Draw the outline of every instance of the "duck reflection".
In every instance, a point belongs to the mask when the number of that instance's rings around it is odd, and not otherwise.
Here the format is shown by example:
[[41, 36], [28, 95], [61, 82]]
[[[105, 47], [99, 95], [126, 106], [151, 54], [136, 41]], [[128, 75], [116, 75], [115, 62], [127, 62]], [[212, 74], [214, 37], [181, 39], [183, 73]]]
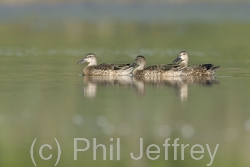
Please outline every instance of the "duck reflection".
[[173, 77], [151, 76], [97, 76], [85, 76], [83, 77], [84, 87], [84, 95], [89, 98], [94, 98], [96, 95], [98, 86], [113, 86], [130, 87], [134, 88], [135, 92], [139, 95], [144, 95], [147, 85], [150, 86], [157, 87], [162, 86], [174, 89], [177, 93], [181, 101], [183, 101], [187, 100], [188, 96], [188, 86], [194, 85], [205, 86], [211, 86], [214, 84], [219, 84], [219, 81], [215, 80], [216, 79], [212, 76], [207, 77], [201, 76], [189, 76]]
[[83, 76], [83, 81], [85, 85], [84, 88], [84, 96], [88, 97], [89, 98], [93, 98], [96, 96], [97, 90], [97, 86], [114, 86], [116, 85], [126, 87], [124, 86], [129, 86], [133, 85], [133, 81], [131, 76]]
[[215, 80], [216, 79], [212, 76], [204, 77], [206, 76], [201, 77], [193, 76], [188, 76], [190, 77], [184, 76], [186, 77], [182, 76], [184, 77], [178, 77], [174, 79], [168, 79], [167, 81], [169, 86], [172, 87], [177, 90], [178, 95], [181, 100], [182, 101], [186, 101], [188, 97], [188, 85], [192, 85], [207, 86], [212, 86], [214, 84], [219, 84], [219, 81]]

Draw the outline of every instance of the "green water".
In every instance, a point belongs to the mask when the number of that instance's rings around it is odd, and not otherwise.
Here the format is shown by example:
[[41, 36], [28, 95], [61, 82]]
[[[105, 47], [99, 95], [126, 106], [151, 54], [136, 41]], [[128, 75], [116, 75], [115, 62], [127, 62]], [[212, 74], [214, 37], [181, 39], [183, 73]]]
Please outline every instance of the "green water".
[[[37, 138], [34, 148], [34, 156], [37, 166], [54, 166], [57, 158], [58, 149], [54, 138], [58, 139], [62, 154], [57, 166], [184, 166], [208, 166], [210, 159], [206, 144], [214, 151], [216, 144], [220, 145], [211, 166], [220, 167], [247, 166], [250, 162], [249, 158], [250, 144], [250, 116], [249, 111], [250, 79], [249, 60], [250, 50], [249, 39], [250, 23], [246, 21], [237, 21], [228, 19], [216, 21], [207, 20], [201, 21], [180, 20], [167, 22], [154, 21], [154, 17], [145, 21], [131, 20], [119, 16], [119, 10], [115, 10], [119, 19], [98, 21], [98, 15], [91, 21], [85, 18], [77, 20], [60, 17], [59, 21], [55, 18], [38, 18], [42, 14], [28, 15], [20, 20], [12, 20], [8, 22], [8, 17], [0, 22], [0, 128], [0, 166], [34, 166], [30, 154], [30, 150], [33, 140]], [[132, 63], [137, 55], [144, 55], [147, 59], [147, 65], [171, 63], [181, 50], [188, 50], [191, 64], [211, 63], [221, 66], [214, 78], [197, 79], [193, 78], [166, 78], [162, 80], [142, 80], [130, 76], [110, 78], [102, 77], [92, 78], [80, 76], [85, 65], [75, 64], [88, 53], [92, 52], [96, 54], [99, 63]], [[139, 138], [144, 138], [144, 153], [148, 145], [155, 144], [160, 148], [160, 157], [156, 160], [150, 160], [145, 153], [143, 158], [137, 161], [129, 157], [132, 151], [135, 156], [139, 156]], [[181, 161], [181, 147], [177, 149], [177, 160], [174, 160], [174, 150], [172, 146], [168, 149], [168, 160], [164, 159], [165, 154], [163, 145], [166, 138], [171, 138], [170, 143], [179, 138], [178, 144], [189, 144], [184, 153], [185, 159]], [[78, 159], [74, 161], [74, 138], [87, 138], [90, 142], [90, 147], [88, 151], [78, 153]], [[204, 157], [200, 160], [194, 160], [190, 154], [191, 145], [199, 144], [204, 147]], [[93, 160], [93, 138], [97, 139], [97, 144], [104, 144], [107, 148], [107, 160], [103, 160], [102, 148], [97, 148], [97, 160]], [[52, 158], [46, 161], [39, 157], [39, 148], [44, 144], [49, 144], [53, 148], [44, 147], [42, 156], [47, 157], [51, 154]], [[116, 138], [120, 138], [120, 160], [116, 159]], [[110, 160], [110, 144], [114, 147], [114, 160]], [[87, 147], [85, 142], [79, 142], [79, 148]], [[159, 155], [151, 153], [152, 157]], [[198, 152], [195, 157], [201, 157]]]

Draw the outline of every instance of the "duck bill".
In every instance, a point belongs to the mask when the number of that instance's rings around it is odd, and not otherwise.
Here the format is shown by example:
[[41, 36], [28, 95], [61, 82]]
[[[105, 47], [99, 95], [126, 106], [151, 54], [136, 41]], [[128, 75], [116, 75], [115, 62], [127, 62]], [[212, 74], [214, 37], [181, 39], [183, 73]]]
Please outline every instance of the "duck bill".
[[133, 63], [128, 66], [130, 67], [135, 67], [137, 65], [136, 62], [133, 62]]
[[180, 59], [181, 61], [181, 57], [179, 56], [173, 61], [173, 63], [177, 63]]
[[82, 63], [86, 62], [85, 58], [79, 61], [78, 62], [77, 64], [84, 64]]

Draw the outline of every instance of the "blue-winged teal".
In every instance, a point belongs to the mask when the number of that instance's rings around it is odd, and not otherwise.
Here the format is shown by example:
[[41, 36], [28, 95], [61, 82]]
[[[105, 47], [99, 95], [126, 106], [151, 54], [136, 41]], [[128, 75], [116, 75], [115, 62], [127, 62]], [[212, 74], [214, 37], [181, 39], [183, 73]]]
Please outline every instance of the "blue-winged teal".
[[135, 68], [133, 72], [133, 75], [138, 76], [180, 76], [181, 71], [177, 68], [179, 66], [175, 64], [157, 65], [150, 66], [145, 68], [146, 64], [146, 60], [144, 56], [138, 55], [140, 56], [137, 56], [133, 64], [130, 65], [133, 66], [137, 65], [139, 66]]
[[213, 64], [209, 64], [195, 65], [188, 66], [188, 55], [187, 51], [181, 51], [177, 58], [172, 62], [174, 63], [178, 63], [176, 62], [181, 61], [178, 68], [179, 68], [181, 72], [181, 76], [213, 76], [217, 68], [218, 70], [220, 66], [214, 66]]
[[89, 53], [81, 60], [76, 64], [81, 64], [85, 62], [89, 63], [88, 64], [83, 70], [83, 74], [85, 75], [96, 76], [113, 76], [124, 75], [128, 75], [132, 72], [134, 68], [129, 65], [131, 64], [107, 64], [105, 63], [97, 65], [97, 59], [94, 53]]

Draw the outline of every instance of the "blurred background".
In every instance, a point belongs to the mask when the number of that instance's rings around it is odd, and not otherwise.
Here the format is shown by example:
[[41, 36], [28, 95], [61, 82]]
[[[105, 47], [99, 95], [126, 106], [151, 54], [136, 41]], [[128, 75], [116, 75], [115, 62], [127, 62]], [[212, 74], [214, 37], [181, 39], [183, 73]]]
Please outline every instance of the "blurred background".
[[[168, 161], [164, 160], [163, 144], [166, 138], [170, 137], [172, 142], [176, 138], [180, 138], [180, 144], [200, 145], [210, 144], [212, 151], [216, 144], [220, 144], [212, 166], [237, 167], [250, 165], [250, 116], [249, 112], [250, 78], [249, 60], [250, 50], [250, 2], [246, 0], [237, 0], [201, 1], [197, 0], [187, 1], [182, 0], [172, 1], [155, 0], [151, 1], [108, 0], [102, 1], [68, 1], [0, 0], [0, 140], [0, 166], [34, 166], [30, 157], [30, 147], [33, 140], [37, 138], [34, 152], [37, 165], [54, 166], [56, 159], [57, 151], [54, 137], [58, 140], [62, 148], [62, 156], [57, 166], [77, 166], [81, 165], [106, 166], [206, 166], [210, 160], [207, 152], [202, 160], [198, 161], [191, 159], [189, 152], [185, 152], [185, 160], [174, 160], [171, 156]], [[97, 80], [80, 76], [85, 65], [75, 64], [89, 52], [96, 53], [99, 63], [132, 63], [137, 55], [144, 55], [147, 60], [147, 65], [171, 63], [177, 56], [182, 49], [189, 52], [190, 64], [211, 63], [222, 66], [216, 73], [215, 78], [202, 80], [189, 80], [141, 81], [134, 78], [98, 78]], [[121, 161], [101, 161], [102, 151], [98, 151], [98, 161], [93, 161], [91, 150], [85, 153], [80, 153], [77, 161], [73, 161], [73, 140], [77, 137], [87, 138], [92, 142], [92, 138], [97, 138], [97, 142], [109, 146], [111, 138], [121, 138]], [[140, 137], [144, 138], [145, 146], [152, 144], [158, 144], [162, 151], [159, 160], [155, 161], [144, 158], [138, 161], [131, 160], [129, 153], [138, 150]], [[44, 148], [44, 157], [53, 154], [52, 160], [46, 161], [39, 158], [38, 153], [39, 147], [43, 144], [51, 144], [53, 149]]]

